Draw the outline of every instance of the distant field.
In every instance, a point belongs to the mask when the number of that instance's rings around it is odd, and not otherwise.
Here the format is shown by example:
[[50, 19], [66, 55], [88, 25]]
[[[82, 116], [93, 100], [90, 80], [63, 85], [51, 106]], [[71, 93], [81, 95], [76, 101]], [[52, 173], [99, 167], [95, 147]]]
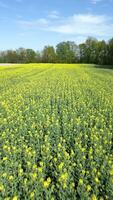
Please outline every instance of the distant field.
[[113, 70], [96, 68], [91, 65], [45, 64], [31, 64], [27, 65], [0, 66], [0, 131], [0, 199], [11, 200], [28, 200], [32, 199], [41, 200], [95, 200], [113, 199]]

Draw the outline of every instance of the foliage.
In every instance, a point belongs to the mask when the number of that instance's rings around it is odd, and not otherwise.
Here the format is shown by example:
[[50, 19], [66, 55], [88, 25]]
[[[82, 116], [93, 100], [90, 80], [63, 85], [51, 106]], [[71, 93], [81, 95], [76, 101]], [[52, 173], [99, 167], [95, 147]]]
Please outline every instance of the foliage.
[[50, 46], [45, 46], [42, 52], [42, 57], [41, 55], [42, 62], [47, 63], [55, 63], [56, 61], [56, 55], [54, 47]]
[[0, 200], [20, 200], [24, 199], [29, 200], [36, 199], [40, 200], [44, 199], [51, 200], [65, 200], [69, 199], [72, 200], [76, 199], [89, 200], [102, 200], [113, 199], [113, 70], [96, 69], [91, 65], [37, 64], [39, 65], [32, 64], [30, 65], [20, 65], [8, 67], [0, 67], [0, 100], [1, 104], [0, 109], [0, 122], [1, 126], [0, 145]]
[[56, 49], [57, 61], [61, 63], [76, 63], [78, 60], [78, 56], [77, 58], [78, 54], [77, 52], [78, 50], [77, 45], [73, 42], [71, 42], [67, 41], [69, 42], [65, 42], [59, 43], [56, 47]]
[[43, 50], [41, 52], [37, 52], [31, 49], [28, 49], [20, 48], [16, 50], [12, 50], [4, 51], [0, 52], [0, 63], [86, 63], [104, 65], [113, 65], [113, 38], [107, 42], [103, 41], [105, 40], [99, 41], [94, 38], [90, 37], [83, 43], [78, 45], [77, 45], [72, 41], [62, 42], [56, 45], [56, 49], [52, 46], [45, 46]]

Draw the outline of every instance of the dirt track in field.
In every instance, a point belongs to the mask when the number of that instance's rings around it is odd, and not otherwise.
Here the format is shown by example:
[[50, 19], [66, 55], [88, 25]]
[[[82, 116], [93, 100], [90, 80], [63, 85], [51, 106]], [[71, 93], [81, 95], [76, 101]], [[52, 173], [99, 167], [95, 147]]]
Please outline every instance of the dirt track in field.
[[8, 63], [0, 63], [0, 66], [8, 66], [17, 65], [13, 63], [14, 64]]
[[18, 65], [17, 63], [0, 63], [0, 67], [7, 66]]

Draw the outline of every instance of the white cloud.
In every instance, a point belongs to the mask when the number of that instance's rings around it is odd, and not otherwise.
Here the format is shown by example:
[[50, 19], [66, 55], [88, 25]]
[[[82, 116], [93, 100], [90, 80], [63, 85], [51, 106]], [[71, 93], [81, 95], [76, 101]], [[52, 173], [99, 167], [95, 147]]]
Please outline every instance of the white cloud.
[[59, 12], [54, 10], [55, 11], [51, 11], [48, 15], [48, 18], [57, 19], [60, 17], [59, 14]]
[[[91, 3], [96, 5], [98, 3], [102, 3], [100, 2], [105, 3], [106, 3], [106, 1], [104, 0], [90, 0]], [[108, 3], [112, 3], [113, 1], [113, 0], [107, 0], [107, 4]]]
[[103, 1], [104, 0], [91, 0], [92, 5], [93, 4], [96, 4]]
[[64, 35], [74, 36], [78, 37], [85, 37], [89, 36], [106, 38], [107, 37], [112, 37], [113, 33], [113, 19], [108, 17], [109, 16], [101, 15], [83, 14], [74, 14], [73, 16], [57, 18], [43, 18], [36, 20], [32, 21], [25, 21], [21, 20], [20, 19], [19, 24], [25, 28], [35, 29], [36, 30], [40, 30], [58, 33]]
[[39, 18], [41, 19], [33, 20], [19, 20], [18, 22], [22, 27], [26, 29], [26, 28], [30, 29], [34, 29], [46, 27], [48, 24], [48, 20], [44, 18]]
[[111, 24], [110, 23], [110, 19], [107, 18], [109, 17], [96, 15], [86, 14], [76, 14], [62, 21], [60, 21], [56, 24], [54, 26], [54, 24], [50, 27], [47, 28], [50, 30], [56, 32], [67, 34], [90, 35], [96, 35], [100, 36], [113, 34], [112, 33], [113, 29], [113, 25]]

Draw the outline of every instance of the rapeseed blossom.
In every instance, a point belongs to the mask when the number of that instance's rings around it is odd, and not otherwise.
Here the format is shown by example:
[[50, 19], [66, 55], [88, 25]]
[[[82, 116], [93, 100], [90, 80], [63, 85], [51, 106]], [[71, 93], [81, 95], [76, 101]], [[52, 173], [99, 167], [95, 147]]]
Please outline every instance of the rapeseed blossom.
[[52, 200], [56, 199], [87, 199], [92, 200], [113, 199], [113, 143], [112, 139], [113, 129], [113, 76], [111, 70], [95, 69], [93, 65], [90, 67], [85, 65], [37, 64], [31, 64], [27, 65], [18, 65], [13, 68], [10, 65], [7, 69], [0, 66], [0, 99], [1, 103], [0, 110], [0, 129], [1, 133], [0, 138], [0, 199], [7, 200], [36, 199], [48, 199]]

